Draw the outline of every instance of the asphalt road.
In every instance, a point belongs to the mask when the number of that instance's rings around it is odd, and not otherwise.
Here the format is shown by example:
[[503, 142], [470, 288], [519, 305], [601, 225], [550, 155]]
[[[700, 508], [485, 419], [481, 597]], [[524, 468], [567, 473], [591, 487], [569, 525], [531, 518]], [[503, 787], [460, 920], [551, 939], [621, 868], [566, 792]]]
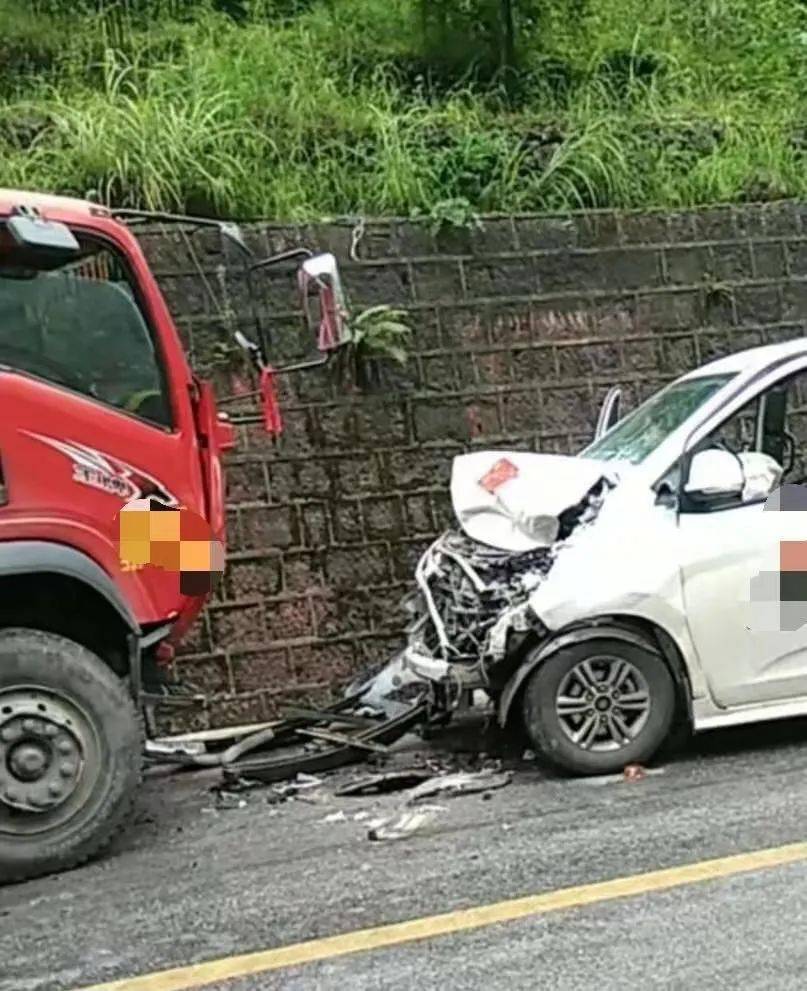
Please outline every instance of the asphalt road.
[[[400, 797], [335, 799], [330, 782], [313, 804], [295, 801], [270, 807], [263, 791], [245, 793], [246, 807], [216, 811], [209, 789], [212, 774], [159, 776], [148, 781], [133, 825], [104, 860], [64, 875], [0, 889], [0, 991], [57, 991], [411, 919], [807, 839], [807, 723], [795, 722], [704, 736], [675, 760], [638, 782], [552, 780], [532, 769], [518, 769], [512, 784], [492, 794], [449, 798], [429, 829], [397, 843], [372, 843], [367, 838], [367, 823], [352, 817], [397, 809]], [[222, 991], [410, 988], [598, 988], [802, 988], [807, 950], [800, 937], [807, 922], [807, 865], [806, 861], [560, 911], [209, 985]], [[323, 822], [326, 816], [342, 809], [345, 821]]]

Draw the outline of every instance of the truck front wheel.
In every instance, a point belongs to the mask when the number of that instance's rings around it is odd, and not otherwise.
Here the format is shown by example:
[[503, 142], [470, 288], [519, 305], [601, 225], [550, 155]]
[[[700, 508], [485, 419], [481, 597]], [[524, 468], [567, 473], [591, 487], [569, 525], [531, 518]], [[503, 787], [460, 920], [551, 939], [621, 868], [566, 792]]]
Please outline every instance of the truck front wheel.
[[31, 629], [0, 629], [0, 882], [20, 880], [75, 867], [103, 849], [124, 822], [140, 778], [142, 747], [140, 719], [124, 684], [101, 659], [79, 644], [60, 636]]

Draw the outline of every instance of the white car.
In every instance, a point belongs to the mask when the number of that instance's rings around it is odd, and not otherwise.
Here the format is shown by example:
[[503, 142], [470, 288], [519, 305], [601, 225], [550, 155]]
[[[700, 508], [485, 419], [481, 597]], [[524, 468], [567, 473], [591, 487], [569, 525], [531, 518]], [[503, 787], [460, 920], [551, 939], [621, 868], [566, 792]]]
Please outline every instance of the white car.
[[[452, 470], [452, 500], [457, 523], [423, 554], [416, 573], [417, 591], [406, 603], [411, 615], [406, 646], [382, 671], [362, 686], [368, 704], [391, 709], [403, 696], [428, 688], [436, 708], [450, 713], [481, 687], [495, 700], [501, 725], [520, 724], [538, 756], [558, 768], [577, 774], [608, 773], [651, 757], [678, 723], [696, 730], [807, 714], [807, 624], [807, 553], [800, 555], [798, 540], [807, 541], [807, 490], [792, 489], [788, 507], [806, 512], [769, 512], [789, 484], [807, 482], [807, 339], [740, 352], [701, 367], [665, 387], [620, 421], [617, 395], [609, 395], [594, 442], [575, 457], [484, 450], [456, 458]], [[789, 572], [779, 577], [780, 540], [790, 540]]]

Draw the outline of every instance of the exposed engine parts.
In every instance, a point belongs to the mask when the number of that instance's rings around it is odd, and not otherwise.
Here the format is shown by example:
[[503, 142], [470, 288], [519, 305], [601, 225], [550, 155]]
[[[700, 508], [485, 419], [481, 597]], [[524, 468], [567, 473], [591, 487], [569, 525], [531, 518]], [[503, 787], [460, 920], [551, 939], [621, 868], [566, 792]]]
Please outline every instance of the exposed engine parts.
[[441, 536], [425, 553], [417, 568], [416, 579], [426, 612], [409, 632], [410, 647], [421, 648], [449, 663], [476, 665], [491, 653], [491, 633], [500, 617], [514, 606], [521, 603], [549, 571], [553, 557], [553, 549], [541, 549], [514, 555], [476, 542], [454, 528]]
[[[601, 477], [580, 501], [558, 515], [558, 539], [552, 544], [518, 552], [502, 549], [472, 538], [460, 527], [452, 527], [431, 544], [419, 561], [415, 575], [417, 589], [402, 604], [410, 616], [406, 629], [406, 646], [386, 666], [375, 672], [368, 672], [364, 686], [366, 702], [390, 710], [390, 703], [411, 697], [426, 684], [444, 689], [439, 702], [449, 709], [456, 707], [466, 690], [488, 686], [493, 668], [506, 656], [510, 633], [527, 631], [534, 621], [529, 611], [529, 596], [545, 578], [572, 531], [594, 520], [612, 482]], [[361, 691], [363, 687], [354, 682], [351, 691]]]

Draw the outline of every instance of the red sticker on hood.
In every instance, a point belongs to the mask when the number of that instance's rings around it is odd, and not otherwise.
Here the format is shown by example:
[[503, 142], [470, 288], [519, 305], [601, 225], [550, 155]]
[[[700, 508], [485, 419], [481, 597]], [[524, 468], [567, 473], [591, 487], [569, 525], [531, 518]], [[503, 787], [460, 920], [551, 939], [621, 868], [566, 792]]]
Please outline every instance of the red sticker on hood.
[[519, 472], [517, 466], [504, 457], [494, 464], [490, 470], [480, 479], [478, 484], [492, 495], [502, 485], [508, 481], [518, 476]]

